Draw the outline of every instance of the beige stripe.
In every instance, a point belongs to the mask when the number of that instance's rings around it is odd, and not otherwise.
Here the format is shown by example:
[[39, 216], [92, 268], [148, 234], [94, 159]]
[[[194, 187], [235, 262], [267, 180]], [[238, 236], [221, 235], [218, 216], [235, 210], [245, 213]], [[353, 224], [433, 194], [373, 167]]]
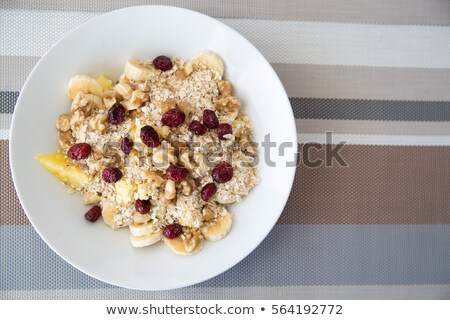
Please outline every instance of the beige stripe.
[[304, 119], [296, 119], [297, 131], [300, 134], [319, 134], [327, 132], [332, 132], [336, 134], [359, 134], [382, 135], [400, 135], [423, 136], [450, 136], [450, 122], [424, 122], [402, 121], [387, 121], [353, 120], [338, 120]]
[[[346, 145], [341, 151], [342, 158], [349, 164], [348, 168], [338, 167], [335, 162], [332, 167], [306, 168], [303, 164], [298, 167], [291, 195], [279, 222], [283, 224], [450, 224], [449, 178], [450, 174], [450, 147], [406, 147], [351, 145]], [[29, 224], [18, 201], [10, 176], [8, 158], [8, 140], [0, 142], [0, 165], [4, 179], [0, 191], [0, 204], [4, 210], [0, 217], [0, 224]], [[324, 159], [323, 152], [311, 152], [310, 160]]]
[[[314, 169], [300, 165], [297, 170], [291, 195], [279, 222], [285, 224], [450, 224], [450, 198], [449, 194], [450, 164], [450, 147], [424, 147], [345, 145], [339, 153], [347, 163], [348, 167], [339, 167], [335, 161], [331, 167], [320, 166]], [[310, 154], [310, 160], [325, 159], [323, 149], [319, 152], [312, 150]], [[301, 144], [298, 150], [303, 150]]]
[[[289, 64], [272, 64], [282, 81], [290, 97], [345, 99], [403, 100], [412, 101], [450, 101], [450, 70], [445, 69], [391, 68], [339, 66], [303, 65]], [[4, 71], [0, 75], [0, 91], [19, 91], [34, 66], [38, 61], [39, 57], [11, 56], [0, 56], [0, 70]]]
[[272, 64], [284, 85], [289, 97], [345, 99], [401, 100], [414, 101], [450, 101], [450, 69], [393, 68], [389, 67], [379, 67], [319, 65]]
[[12, 56], [0, 56], [0, 91], [20, 91], [26, 79], [33, 68], [40, 58], [38, 57]]
[[309, 299], [318, 299], [322, 300], [329, 299], [382, 299], [450, 299], [450, 285], [390, 285], [386, 286], [380, 285], [330, 286], [283, 286], [219, 287], [198, 286], [166, 291], [151, 291], [131, 290], [122, 288], [72, 289], [28, 290], [16, 290], [0, 292], [0, 298], [4, 300], [27, 300], [31, 299], [44, 300], [84, 300], [88, 299], [117, 300], [177, 300], [192, 299], [221, 300], [236, 299], [240, 300], [269, 299], [290, 299], [294, 300]]
[[450, 25], [450, 2], [442, 0], [399, 0], [395, 1], [385, 0], [374, 1], [366, 0], [342, 0], [338, 1], [326, 0], [289, 0], [275, 1], [265, 0], [259, 1], [255, 0], [247, 1], [234, 0], [224, 1], [169, 0], [165, 1], [140, 0], [110, 1], [103, 2], [79, 0], [43, 0], [39, 1], [3, 1], [0, 8], [12, 9], [39, 10], [85, 11], [98, 12], [108, 11], [134, 5], [159, 4], [183, 7], [201, 12], [214, 17], [289, 20], [348, 22], [383, 24], [412, 24], [435, 25]]

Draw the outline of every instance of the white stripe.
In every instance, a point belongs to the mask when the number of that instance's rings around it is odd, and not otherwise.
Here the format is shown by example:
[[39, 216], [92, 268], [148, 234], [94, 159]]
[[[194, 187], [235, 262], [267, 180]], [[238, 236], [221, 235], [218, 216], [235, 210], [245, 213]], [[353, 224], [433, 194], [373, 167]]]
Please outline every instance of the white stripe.
[[[331, 144], [336, 144], [343, 142], [349, 145], [380, 145], [403, 146], [450, 146], [450, 136], [429, 136], [407, 135], [379, 135], [357, 134], [332, 134]], [[298, 142], [303, 144], [313, 142], [323, 144], [327, 142], [325, 134], [304, 134], [302, 133], [297, 135]]]
[[356, 285], [354, 286], [288, 286], [222, 287], [195, 287], [166, 291], [143, 291], [118, 288], [96, 289], [64, 289], [42, 290], [16, 290], [0, 292], [0, 298], [6, 300], [23, 299], [70, 299], [74, 300], [79, 299], [131, 299], [135, 300], [172, 299], [236, 299], [240, 300], [247, 299], [291, 299], [295, 300], [304, 299], [450, 299], [450, 285], [414, 285], [400, 286], [390, 285], [384, 286]]
[[12, 116], [12, 114], [0, 114], [0, 130], [3, 129], [9, 129], [11, 124]]
[[[219, 19], [249, 39], [266, 57], [272, 63], [318, 64], [399, 67], [438, 68], [450, 68], [450, 27], [431, 26], [395, 25], [379, 25], [339, 23], [239, 19]], [[0, 55], [40, 56], [56, 41], [73, 28], [99, 14], [90, 12], [26, 11], [2, 9], [0, 13], [0, 37], [1, 41]]]
[[9, 138], [9, 129], [0, 129], [0, 140], [8, 140]]

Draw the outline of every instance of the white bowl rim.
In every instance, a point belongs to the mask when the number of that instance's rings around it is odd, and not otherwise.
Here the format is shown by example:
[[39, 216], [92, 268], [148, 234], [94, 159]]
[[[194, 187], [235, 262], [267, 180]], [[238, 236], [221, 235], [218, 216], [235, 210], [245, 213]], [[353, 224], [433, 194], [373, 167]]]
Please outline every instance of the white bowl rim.
[[[76, 261], [71, 261], [66, 257], [64, 253], [57, 250], [42, 232], [37, 228], [33, 219], [28, 213], [30, 209], [23, 200], [24, 196], [16, 182], [16, 171], [14, 163], [14, 151], [15, 147], [13, 143], [16, 130], [16, 108], [12, 116], [9, 138], [9, 157], [11, 173], [17, 196], [26, 215], [31, 224], [38, 234], [51, 249], [54, 252], [65, 261], [80, 271], [92, 277], [108, 284], [130, 289], [152, 291], [177, 289], [194, 285], [208, 280], [217, 276], [230, 269], [240, 262], [256, 249], [274, 227], [286, 204], [295, 178], [296, 166], [291, 167], [290, 175], [286, 181], [289, 191], [283, 195], [279, 212], [273, 215], [274, 217], [273, 225], [260, 234], [264, 234], [256, 245], [251, 250], [240, 255], [239, 259], [230, 264], [226, 265], [218, 272], [212, 275], [176, 286], [153, 289], [130, 286], [126, 284], [115, 282], [109, 279], [91, 273], [82, 266], [78, 265]], [[184, 11], [187, 14], [200, 16], [214, 23], [218, 24], [229, 32], [238, 36], [251, 47], [255, 49], [256, 53], [265, 61], [279, 87], [285, 94], [285, 99], [284, 104], [290, 105], [289, 99], [280, 79], [268, 61], [253, 44], [238, 32], [217, 19], [193, 10], [173, 6], [155, 5], [143, 5], [139, 6], [132, 6], [111, 11], [92, 18], [73, 29], [66, 34], [49, 48], [43, 55], [30, 73], [21, 89], [15, 108], [20, 105], [22, 99], [22, 93], [28, 86], [35, 72], [51, 51], [72, 34], [110, 15], [114, 15], [118, 13], [141, 8], [150, 8], [154, 10], [165, 9]], [[286, 120], [286, 128], [294, 129], [291, 139], [293, 146], [292, 153], [297, 156], [297, 148], [298, 144], [296, 131], [295, 118], [291, 108], [291, 118]]]

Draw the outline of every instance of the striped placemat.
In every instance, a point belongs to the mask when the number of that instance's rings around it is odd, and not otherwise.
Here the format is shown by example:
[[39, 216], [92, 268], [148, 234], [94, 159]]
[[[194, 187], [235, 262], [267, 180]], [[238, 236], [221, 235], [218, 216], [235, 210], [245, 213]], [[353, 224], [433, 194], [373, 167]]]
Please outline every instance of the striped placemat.
[[[122, 1], [40, 0], [36, 1], [1, 1], [0, 6], [0, 171], [2, 179], [0, 187], [0, 299], [221, 299], [432, 298], [450, 299], [450, 1], [390, 0], [368, 1], [354, 0], [210, 1], [186, 0], [157, 1], [129, 0]], [[299, 165], [290, 199], [278, 223], [264, 242], [248, 257], [232, 269], [206, 282], [185, 289], [157, 292], [133, 291], [105, 284], [78, 271], [58, 257], [39, 237], [29, 223], [17, 199], [10, 176], [8, 158], [8, 134], [14, 106], [22, 85], [34, 65], [50, 46], [76, 26], [104, 12], [128, 6], [144, 4], [161, 4], [181, 6], [216, 17], [245, 36], [265, 55], [280, 77], [289, 95], [296, 119], [301, 150], [311, 142], [322, 148], [309, 156], [325, 159], [324, 151], [341, 141], [347, 142], [338, 152], [349, 166], [339, 166], [336, 161], [313, 168]], [[326, 139], [326, 132], [333, 132], [332, 141]]]

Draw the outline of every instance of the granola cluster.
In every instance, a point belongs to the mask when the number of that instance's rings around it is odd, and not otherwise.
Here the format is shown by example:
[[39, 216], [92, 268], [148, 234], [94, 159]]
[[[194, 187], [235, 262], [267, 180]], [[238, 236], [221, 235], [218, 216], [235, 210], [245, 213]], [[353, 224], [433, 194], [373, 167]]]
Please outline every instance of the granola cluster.
[[[57, 120], [58, 140], [63, 153], [77, 154], [78, 158], [69, 155], [70, 160], [91, 177], [88, 183], [77, 190], [84, 195], [84, 203], [99, 206], [104, 222], [114, 229], [129, 226], [135, 246], [145, 246], [154, 240], [143, 240], [150, 235], [157, 235], [154, 239], [168, 241], [175, 239], [179, 242], [168, 245], [177, 253], [191, 254], [200, 249], [204, 239], [217, 240], [225, 235], [231, 227], [231, 216], [226, 206], [239, 201], [257, 184], [256, 170], [254, 164], [256, 150], [252, 143], [252, 128], [248, 113], [241, 111], [241, 101], [234, 95], [231, 83], [223, 78], [223, 63], [214, 59], [216, 55], [209, 53], [200, 55], [188, 62], [180, 58], [171, 59], [161, 56], [151, 62], [128, 60], [124, 73], [114, 84], [104, 76], [95, 81], [100, 87], [72, 82], [81, 88], [69, 88], [69, 94], [74, 96], [69, 114], [61, 114]], [[82, 143], [91, 147], [86, 157], [80, 155]], [[218, 125], [208, 123], [210, 111], [218, 119]], [[228, 173], [220, 168], [228, 165]], [[147, 130], [155, 134], [149, 138]]]

